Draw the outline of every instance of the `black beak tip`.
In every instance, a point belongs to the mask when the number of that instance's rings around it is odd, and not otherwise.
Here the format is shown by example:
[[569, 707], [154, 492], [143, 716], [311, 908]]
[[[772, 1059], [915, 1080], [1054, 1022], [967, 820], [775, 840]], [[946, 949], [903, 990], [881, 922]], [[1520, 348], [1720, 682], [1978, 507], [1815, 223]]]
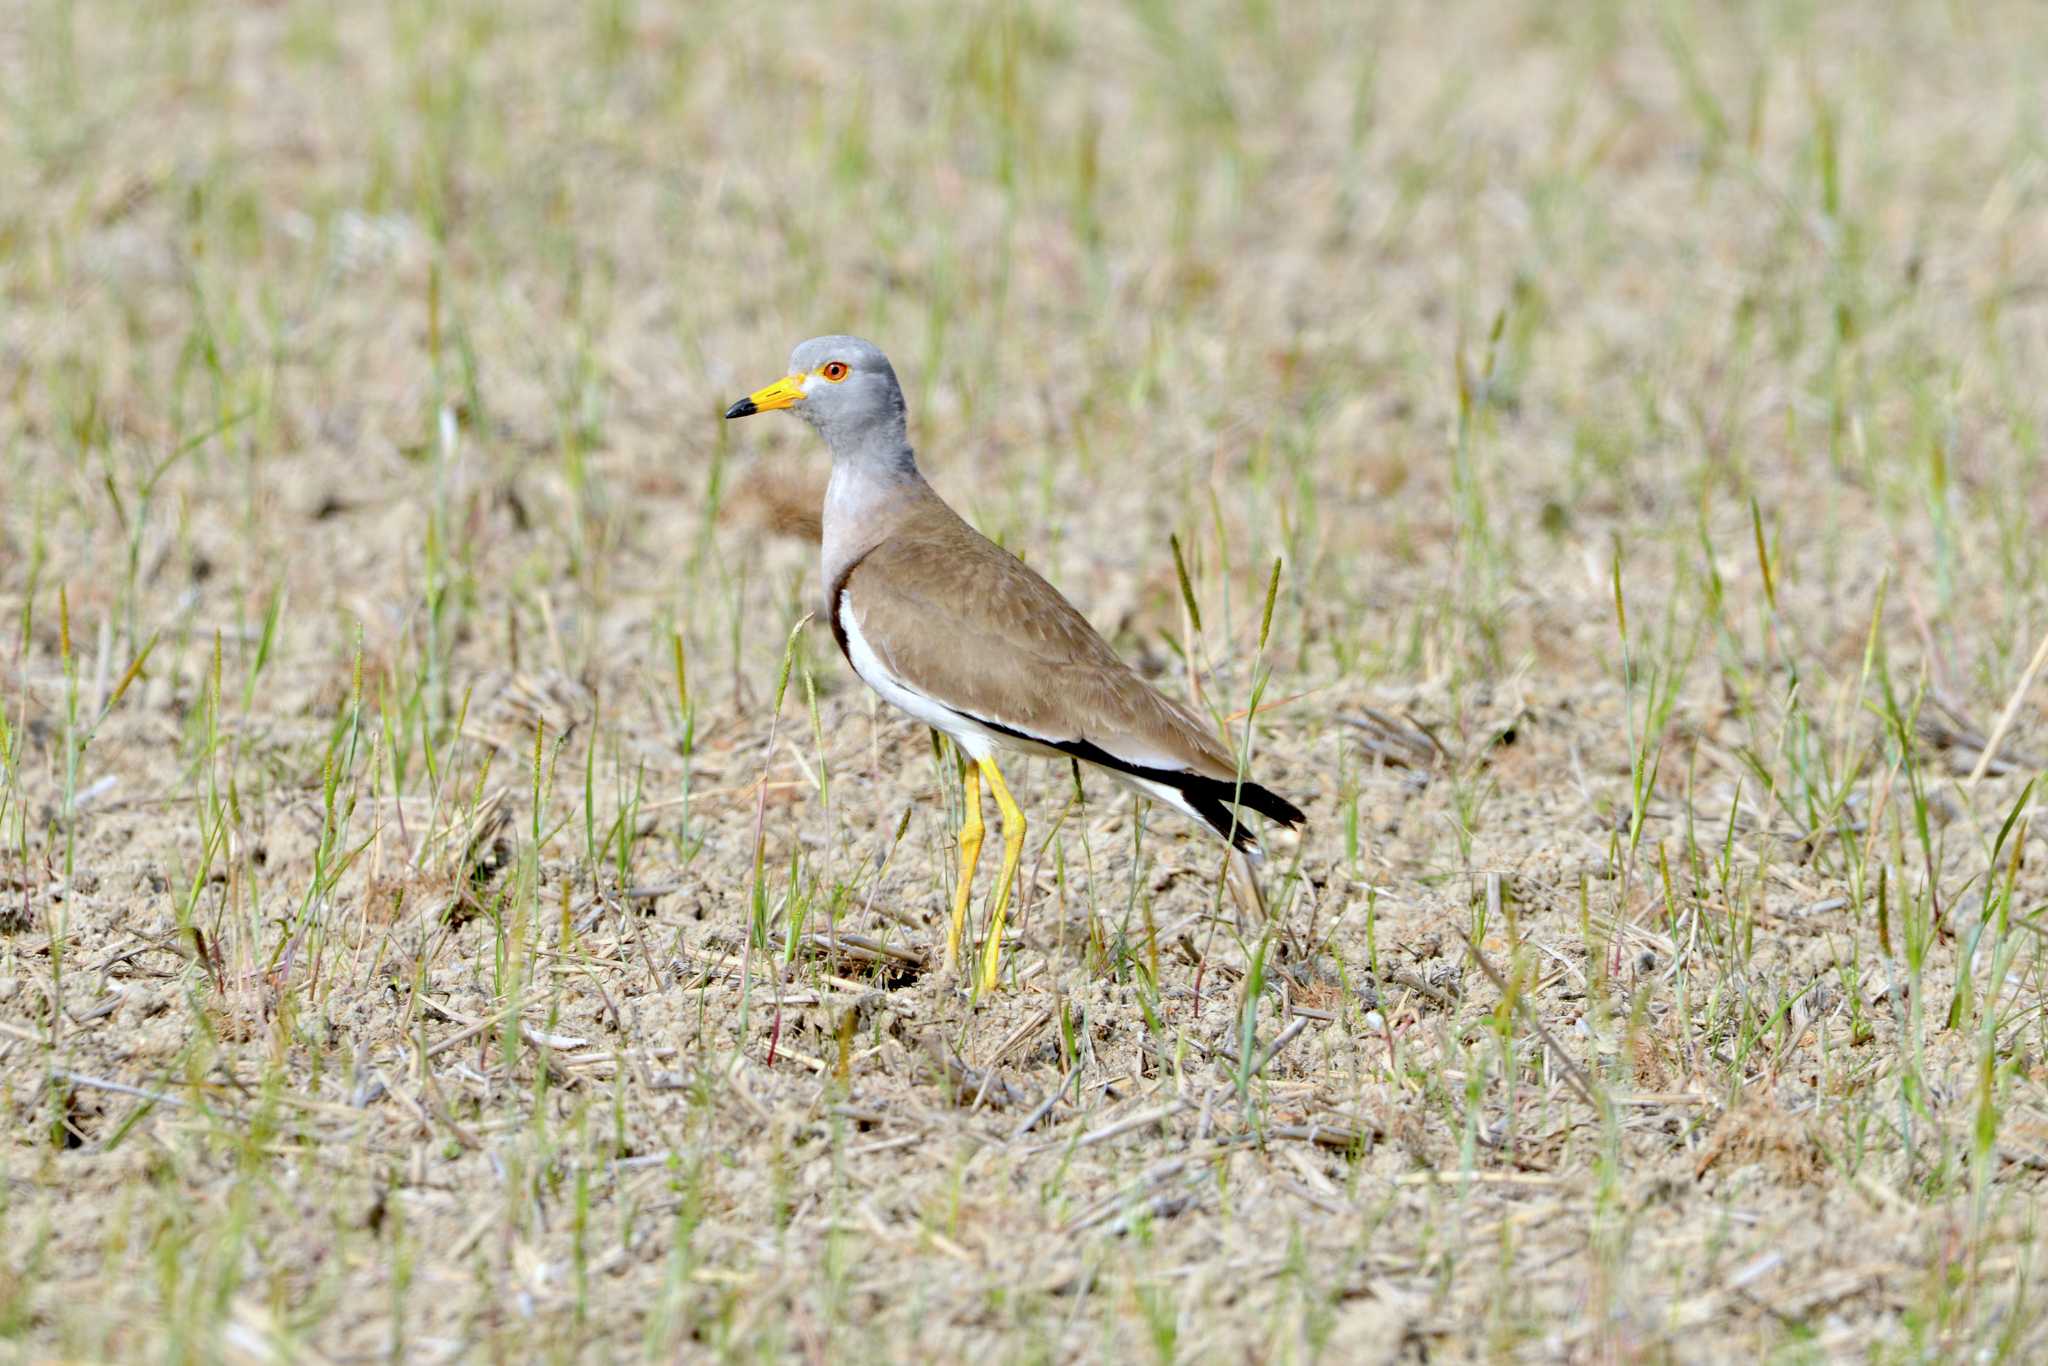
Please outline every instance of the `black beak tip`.
[[724, 417], [729, 420], [755, 414], [758, 410], [751, 397], [737, 400], [725, 411]]

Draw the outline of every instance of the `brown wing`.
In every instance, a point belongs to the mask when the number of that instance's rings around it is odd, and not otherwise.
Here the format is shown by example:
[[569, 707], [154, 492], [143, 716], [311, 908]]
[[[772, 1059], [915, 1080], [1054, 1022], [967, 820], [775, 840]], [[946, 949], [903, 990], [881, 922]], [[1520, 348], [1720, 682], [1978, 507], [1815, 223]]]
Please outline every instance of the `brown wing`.
[[929, 510], [900, 524], [842, 577], [840, 590], [848, 595], [861, 635], [889, 669], [906, 683], [952, 709], [1054, 745], [1086, 744], [1126, 764], [1186, 771], [1225, 780], [1236, 772], [1231, 757], [1210, 729], [1187, 708], [1160, 693], [1131, 670], [1078, 611], [1035, 571], [975, 531], [935, 499]]

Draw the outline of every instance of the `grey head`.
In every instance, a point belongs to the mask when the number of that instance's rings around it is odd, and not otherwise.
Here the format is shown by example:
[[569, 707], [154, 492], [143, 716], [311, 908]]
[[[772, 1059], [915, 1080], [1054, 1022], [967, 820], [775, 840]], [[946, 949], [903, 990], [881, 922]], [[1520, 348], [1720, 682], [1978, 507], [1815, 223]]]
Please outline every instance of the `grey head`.
[[724, 414], [729, 419], [785, 408], [804, 420], [823, 437], [837, 461], [853, 461], [914, 470], [914, 459], [907, 439], [906, 406], [895, 372], [883, 352], [871, 342], [851, 336], [831, 335], [805, 340], [792, 351], [788, 376], [733, 403]]

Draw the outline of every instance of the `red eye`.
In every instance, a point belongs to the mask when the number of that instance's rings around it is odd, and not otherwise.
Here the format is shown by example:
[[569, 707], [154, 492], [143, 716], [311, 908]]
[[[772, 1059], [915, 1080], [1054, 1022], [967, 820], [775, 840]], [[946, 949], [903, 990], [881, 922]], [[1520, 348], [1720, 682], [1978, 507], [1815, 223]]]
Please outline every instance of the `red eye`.
[[835, 360], [827, 363], [821, 368], [820, 372], [828, 381], [836, 383], [843, 381], [849, 373], [849, 367], [845, 362]]

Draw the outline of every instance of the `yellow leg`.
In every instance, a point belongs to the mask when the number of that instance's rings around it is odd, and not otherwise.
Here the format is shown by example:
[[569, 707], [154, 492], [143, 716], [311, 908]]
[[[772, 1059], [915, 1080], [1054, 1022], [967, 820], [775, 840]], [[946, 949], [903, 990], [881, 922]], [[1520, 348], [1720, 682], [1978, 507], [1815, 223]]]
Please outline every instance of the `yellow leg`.
[[972, 879], [984, 833], [980, 794], [980, 770], [970, 761], [963, 764], [962, 771], [965, 802], [965, 818], [959, 834], [959, 868], [945, 958], [945, 969], [949, 976], [958, 968], [959, 950], [970, 899]]
[[984, 949], [980, 990], [985, 993], [993, 990], [996, 984], [999, 955], [1005, 917], [1025, 838], [1026, 818], [1011, 796], [1000, 772], [992, 758], [984, 758], [978, 762], [1001, 812], [1004, 841], [1004, 855], [995, 904]]

